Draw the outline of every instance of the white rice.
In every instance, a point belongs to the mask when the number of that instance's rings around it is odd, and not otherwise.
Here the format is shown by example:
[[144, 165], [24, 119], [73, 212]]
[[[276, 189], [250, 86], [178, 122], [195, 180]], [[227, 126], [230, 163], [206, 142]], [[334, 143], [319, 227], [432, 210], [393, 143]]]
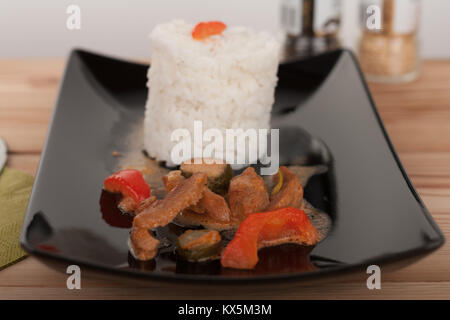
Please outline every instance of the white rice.
[[[276, 85], [280, 46], [279, 42], [266, 33], [253, 31], [242, 27], [229, 27], [220, 35], [213, 36], [201, 41], [193, 40], [191, 33], [194, 26], [183, 21], [178, 20], [156, 26], [150, 34], [152, 50], [151, 66], [148, 72], [148, 80], [149, 94], [146, 106], [145, 123], [145, 147], [150, 156], [171, 164], [171, 151], [176, 142], [170, 141], [173, 130], [180, 128], [188, 128], [193, 138], [193, 128], [194, 120], [201, 120], [203, 124], [203, 132], [209, 128], [217, 128], [223, 131], [228, 128], [257, 129], [270, 129], [270, 114], [274, 99], [274, 89]], [[216, 158], [226, 158], [221, 150], [216, 150]], [[242, 150], [234, 150], [235, 155]]]

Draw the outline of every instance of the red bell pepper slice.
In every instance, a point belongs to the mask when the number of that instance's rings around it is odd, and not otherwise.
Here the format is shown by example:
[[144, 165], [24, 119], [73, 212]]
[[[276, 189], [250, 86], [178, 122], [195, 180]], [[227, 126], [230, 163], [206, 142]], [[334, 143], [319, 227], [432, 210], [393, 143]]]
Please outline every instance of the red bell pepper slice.
[[108, 177], [104, 181], [104, 186], [105, 190], [115, 193], [121, 193], [125, 197], [129, 197], [133, 199], [138, 204], [142, 201], [150, 197], [150, 188], [145, 181], [141, 172], [137, 170], [131, 169], [126, 169], [117, 172]]
[[255, 267], [258, 261], [258, 249], [267, 246], [277, 245], [283, 243], [296, 243], [304, 245], [313, 245], [317, 243], [319, 239], [319, 235], [317, 230], [311, 223], [304, 211], [292, 207], [289, 207], [273, 211], [250, 214], [240, 225], [234, 237], [225, 249], [221, 258], [221, 266], [239, 269], [251, 269]]
[[192, 37], [196, 40], [203, 40], [211, 36], [220, 34], [226, 29], [226, 25], [224, 23], [217, 21], [210, 21], [208, 22], [201, 22], [196, 25], [192, 32]]

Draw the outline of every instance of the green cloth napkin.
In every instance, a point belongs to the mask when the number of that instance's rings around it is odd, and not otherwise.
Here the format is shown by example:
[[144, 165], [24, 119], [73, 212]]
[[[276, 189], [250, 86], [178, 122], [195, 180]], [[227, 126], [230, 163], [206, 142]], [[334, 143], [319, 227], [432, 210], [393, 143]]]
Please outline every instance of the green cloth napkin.
[[4, 168], [0, 173], [0, 270], [1, 270], [25, 257], [26, 253], [22, 249], [19, 243], [19, 239], [24, 217], [33, 182], [33, 177], [26, 173], [16, 170], [8, 168]]

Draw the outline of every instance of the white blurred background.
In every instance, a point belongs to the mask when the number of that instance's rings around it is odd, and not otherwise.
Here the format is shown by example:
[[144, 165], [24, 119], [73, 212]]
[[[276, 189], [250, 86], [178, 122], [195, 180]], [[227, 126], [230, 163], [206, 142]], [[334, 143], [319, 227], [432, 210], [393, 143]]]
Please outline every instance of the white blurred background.
[[[258, 30], [265, 29], [281, 37], [279, 13], [281, 0], [74, 0], [70, 1], [62, 0], [0, 0], [0, 57], [63, 57], [74, 47], [80, 47], [118, 56], [144, 58], [149, 57], [151, 52], [147, 36], [154, 25], [176, 18], [181, 18], [194, 23], [207, 20], [220, 20], [230, 25], [241, 25], [250, 26]], [[429, 58], [450, 58], [450, 20], [448, 16], [450, 9], [450, 0], [422, 0], [420, 35], [422, 56]], [[354, 48], [359, 32], [359, 0], [343, 0], [343, 23], [341, 29], [341, 39], [346, 47]], [[81, 10], [81, 30], [68, 30], [66, 26], [67, 14], [66, 9], [71, 4], [78, 5]]]

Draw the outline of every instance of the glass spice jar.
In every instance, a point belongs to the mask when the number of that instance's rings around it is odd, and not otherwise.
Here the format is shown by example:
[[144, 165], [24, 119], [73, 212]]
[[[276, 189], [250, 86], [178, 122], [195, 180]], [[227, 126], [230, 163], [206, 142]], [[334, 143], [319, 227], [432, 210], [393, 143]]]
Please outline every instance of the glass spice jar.
[[340, 46], [338, 35], [340, 24], [341, 4], [341, 0], [282, 0], [281, 5], [281, 21], [282, 27], [285, 33], [285, 38], [283, 59], [288, 60], [294, 58], [314, 55], [339, 48]]
[[[393, 83], [406, 82], [412, 81], [418, 76], [420, 63], [418, 37], [417, 38], [420, 4], [420, 0], [361, 0], [362, 33], [358, 50], [359, 60], [363, 71], [369, 81]], [[377, 18], [380, 19], [381, 24], [376, 22]]]

